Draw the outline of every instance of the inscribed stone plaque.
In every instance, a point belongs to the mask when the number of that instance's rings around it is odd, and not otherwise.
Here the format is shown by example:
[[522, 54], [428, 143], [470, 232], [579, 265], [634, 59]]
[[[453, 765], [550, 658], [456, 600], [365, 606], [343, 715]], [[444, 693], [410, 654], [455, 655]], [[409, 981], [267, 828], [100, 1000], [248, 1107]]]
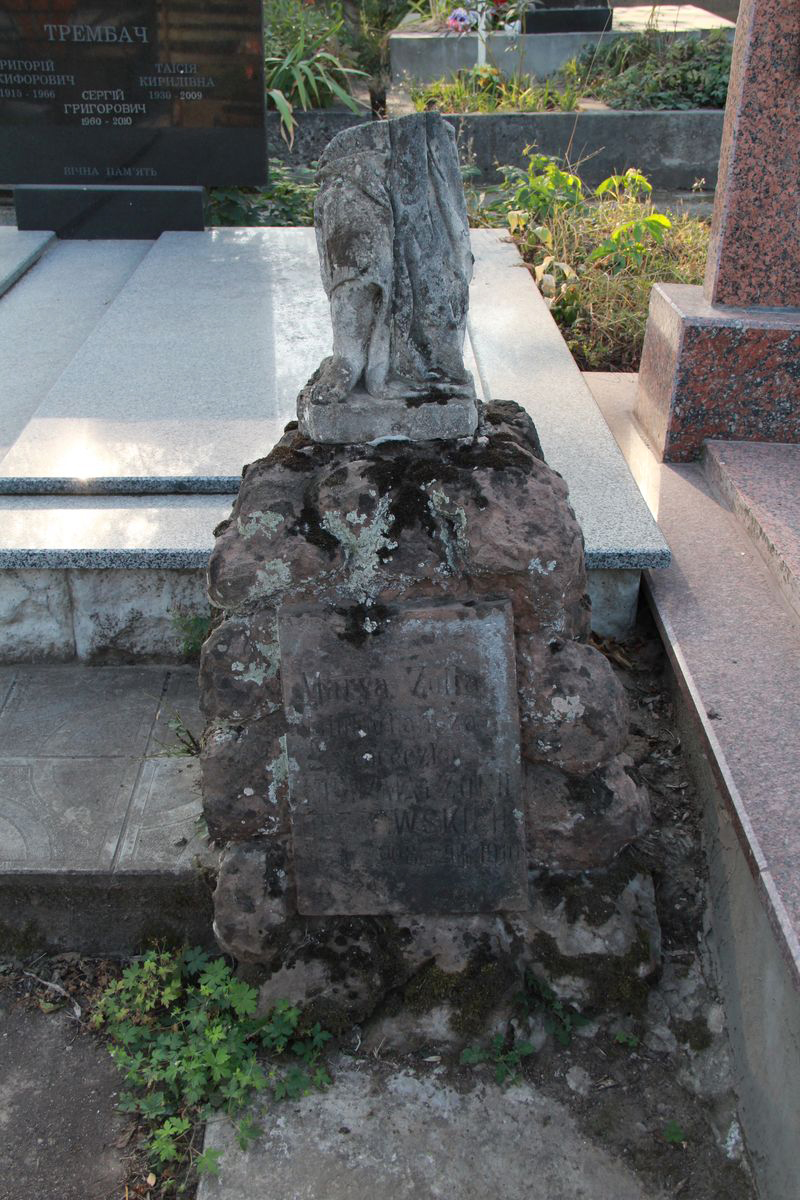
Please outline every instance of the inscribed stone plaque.
[[266, 171], [261, 0], [102, 0], [54, 4], [47, 0], [0, 0], [0, 163], [6, 184], [104, 184], [144, 186], [261, 183]]
[[520, 758], [512, 615], [508, 601], [403, 604], [376, 612], [374, 631], [365, 635], [351, 613], [314, 606], [286, 606], [279, 617], [282, 681], [290, 732], [287, 737], [294, 855], [299, 911], [306, 915], [347, 914], [485, 912], [527, 908], [527, 861], [520, 798]]

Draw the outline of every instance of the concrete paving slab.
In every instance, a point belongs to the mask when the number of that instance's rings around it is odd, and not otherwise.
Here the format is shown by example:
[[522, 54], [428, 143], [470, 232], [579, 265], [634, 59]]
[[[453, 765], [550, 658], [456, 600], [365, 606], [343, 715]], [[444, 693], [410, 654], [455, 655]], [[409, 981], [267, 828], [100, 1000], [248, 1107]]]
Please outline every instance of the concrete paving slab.
[[139, 762], [126, 759], [68, 758], [0, 758], [0, 872], [35, 870], [62, 872], [66, 870], [104, 871], [110, 869], [122, 831], [139, 771]]
[[22, 231], [8, 227], [0, 227], [0, 295], [6, 292], [41, 256], [49, 244], [54, 241], [55, 235], [51, 232]]
[[21, 667], [17, 676], [12, 699], [0, 716], [0, 758], [29, 756], [39, 758], [61, 757], [102, 758], [137, 757], [145, 753], [160, 702], [167, 673], [163, 667], [87, 668], [73, 666]]
[[16, 667], [8, 666], [10, 667], [0, 667], [0, 712], [2, 712], [18, 672]]
[[58, 242], [0, 300], [0, 456], [4, 455], [22, 431], [29, 418], [58, 377], [151, 246], [151, 242], [102, 240], [93, 242]]
[[47, 1014], [17, 1006], [0, 992], [0, 1136], [0, 1200], [41, 1200], [45, 1197], [57, 1197], [61, 1200], [108, 1200], [123, 1196], [126, 1167], [123, 1152], [115, 1144], [130, 1122], [115, 1110], [121, 1078], [105, 1047], [98, 1040], [78, 1033], [74, 1022], [63, 1012]]
[[119, 871], [158, 870], [172, 873], [191, 870], [196, 859], [208, 860], [208, 847], [199, 824], [202, 809], [199, 762], [195, 757], [152, 758], [143, 764], [132, 797], [126, 826], [120, 839], [114, 867]]
[[735, 22], [694, 5], [679, 5], [661, 4], [657, 6], [633, 4], [622, 7], [614, 6], [613, 19], [613, 27], [615, 31], [641, 33], [653, 28], [665, 33], [674, 32], [701, 32], [716, 28], [735, 29]]
[[656, 1200], [654, 1193], [645, 1191], [627, 1166], [591, 1143], [579, 1131], [566, 1108], [527, 1085], [504, 1088], [480, 1082], [470, 1091], [457, 1091], [433, 1074], [421, 1074], [376, 1062], [339, 1060], [334, 1066], [334, 1084], [329, 1089], [264, 1113], [262, 1137], [245, 1153], [238, 1148], [233, 1127], [225, 1121], [208, 1125], [205, 1146], [223, 1151], [220, 1179], [202, 1178], [197, 1200], [231, 1200], [259, 1196], [269, 1200], [428, 1200], [483, 1200], [494, 1195], [507, 1200], [603, 1198], [622, 1200]]
[[210, 895], [201, 867], [213, 867], [217, 858], [202, 834], [198, 760], [194, 757], [168, 755], [179, 743], [167, 723], [175, 711], [196, 735], [201, 729], [195, 668], [58, 666], [9, 669], [0, 678], [8, 693], [0, 718], [0, 948], [12, 949], [20, 937], [31, 945], [96, 954], [137, 952], [148, 937], [170, 935], [207, 943], [212, 940]]
[[177, 717], [188, 731], [199, 739], [205, 726], [205, 720], [199, 706], [198, 666], [170, 667], [155, 723], [148, 742], [147, 754], [157, 756], [176, 752], [181, 746], [175, 731], [170, 728], [170, 722]]

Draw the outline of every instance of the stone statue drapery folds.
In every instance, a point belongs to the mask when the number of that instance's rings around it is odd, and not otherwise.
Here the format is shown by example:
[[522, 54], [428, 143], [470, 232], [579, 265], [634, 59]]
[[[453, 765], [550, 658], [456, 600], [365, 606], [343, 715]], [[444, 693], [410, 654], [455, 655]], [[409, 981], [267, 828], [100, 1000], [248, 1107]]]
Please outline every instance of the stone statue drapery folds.
[[[355, 441], [367, 435], [399, 433], [414, 439], [472, 434], [478, 419], [473, 380], [463, 361], [469, 286], [473, 264], [466, 211], [453, 129], [435, 112], [353, 127], [334, 138], [321, 157], [318, 173], [320, 190], [315, 207], [315, 221], [323, 284], [330, 301], [334, 353], [321, 364], [297, 403], [300, 420], [319, 441]], [[320, 421], [333, 436], [320, 435]], [[321, 413], [327, 406], [336, 406], [335, 412]]]

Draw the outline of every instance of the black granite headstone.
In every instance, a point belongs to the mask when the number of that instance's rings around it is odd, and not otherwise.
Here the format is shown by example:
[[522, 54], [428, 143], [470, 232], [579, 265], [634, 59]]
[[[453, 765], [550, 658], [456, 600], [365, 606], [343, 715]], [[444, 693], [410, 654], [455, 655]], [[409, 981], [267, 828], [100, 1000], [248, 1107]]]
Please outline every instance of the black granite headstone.
[[522, 16], [522, 32], [528, 34], [574, 32], [603, 32], [612, 27], [612, 10], [606, 0], [540, 0], [536, 4], [524, 10]]
[[[0, 0], [0, 182], [9, 185], [59, 185], [63, 188], [166, 188], [212, 184], [260, 184], [267, 178], [264, 116], [261, 0], [125, 0], [100, 0], [90, 5], [81, 0]], [[174, 210], [176, 198], [173, 190], [169, 203]]]

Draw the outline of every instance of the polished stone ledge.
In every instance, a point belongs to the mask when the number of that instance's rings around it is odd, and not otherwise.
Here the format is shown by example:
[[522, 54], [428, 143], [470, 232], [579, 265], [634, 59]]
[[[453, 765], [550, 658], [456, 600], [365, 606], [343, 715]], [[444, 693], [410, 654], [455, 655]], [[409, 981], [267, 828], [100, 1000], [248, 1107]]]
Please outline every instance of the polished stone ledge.
[[55, 235], [51, 232], [22, 232], [12, 227], [0, 227], [0, 295], [4, 294], [42, 255], [53, 240]]
[[167, 476], [157, 477], [116, 476], [81, 478], [64, 476], [16, 477], [0, 477], [0, 496], [104, 496], [181, 495], [236, 495], [242, 475], [220, 476]]

